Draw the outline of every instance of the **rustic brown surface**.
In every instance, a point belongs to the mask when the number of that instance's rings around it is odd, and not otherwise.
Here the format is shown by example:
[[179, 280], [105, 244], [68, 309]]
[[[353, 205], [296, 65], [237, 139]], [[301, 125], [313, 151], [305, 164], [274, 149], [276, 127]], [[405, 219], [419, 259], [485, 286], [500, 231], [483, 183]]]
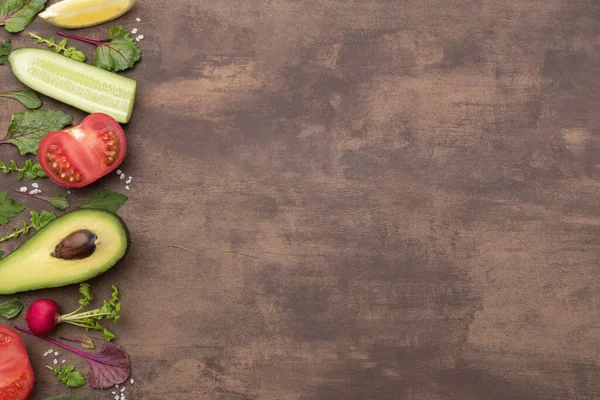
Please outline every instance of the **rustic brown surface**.
[[[134, 244], [125, 262], [92, 282], [99, 298], [113, 282], [122, 290], [125, 309], [117, 340], [131, 353], [135, 384], [127, 389], [128, 399], [407, 400], [600, 399], [600, 286], [597, 276], [600, 236], [600, 95], [600, 2], [587, 0], [430, 0], [398, 1], [219, 0], [142, 0], [120, 21], [128, 28], [139, 27], [144, 58], [129, 74], [140, 82], [136, 108], [127, 130], [130, 150], [122, 169], [134, 178], [129, 200], [120, 212], [130, 228]], [[33, 399], [66, 392], [44, 368], [41, 355], [49, 346], [27, 337], [38, 377]], [[41, 296], [56, 297], [66, 309], [76, 304], [76, 286], [24, 295], [26, 303]], [[20, 105], [2, 99], [1, 126], [8, 126], [9, 112], [20, 111]], [[123, 191], [123, 183], [112, 175], [97, 185]], [[5, 67], [0, 77], [3, 88], [19, 87]], [[46, 99], [46, 107], [71, 111], [79, 121], [84, 114]], [[19, 156], [10, 146], [0, 146], [1, 160]], [[40, 20], [31, 29], [47, 35], [55, 31]], [[93, 399], [112, 399], [111, 394], [81, 389]], [[1, 177], [3, 190], [18, 187], [14, 177]], [[22, 35], [13, 37], [15, 47], [34, 44]], [[50, 182], [42, 182], [45, 194], [61, 192]], [[72, 195], [73, 204], [84, 200], [89, 189]], [[82, 31], [100, 37], [105, 26]]]

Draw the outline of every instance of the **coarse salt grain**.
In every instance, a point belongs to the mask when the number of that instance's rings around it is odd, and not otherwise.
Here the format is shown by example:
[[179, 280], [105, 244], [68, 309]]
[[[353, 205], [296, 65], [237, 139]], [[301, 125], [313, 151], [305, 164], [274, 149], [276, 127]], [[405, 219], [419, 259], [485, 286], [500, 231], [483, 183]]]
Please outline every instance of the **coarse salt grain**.
[[35, 182], [31, 184], [33, 188], [38, 188], [39, 187], [38, 183], [35, 183]]
[[26, 187], [22, 187], [18, 190], [23, 193], [27, 192], [28, 188]]
[[119, 177], [121, 180], [125, 178], [125, 174], [121, 173]]
[[144, 35], [142, 34], [138, 36], [140, 40], [144, 39]]
[[133, 378], [130, 380], [130, 384], [132, 384], [133, 386], [134, 382], [134, 379]]
[[71, 194], [71, 191], [69, 190], [67, 190], [67, 194]]
[[125, 186], [125, 190], [129, 191], [130, 190], [129, 186]]
[[66, 360], [62, 360], [61, 363], [64, 364], [66, 363]]
[[58, 352], [54, 352], [54, 356], [58, 356], [60, 354]]
[[132, 34], [135, 34], [139, 31], [138, 30], [137, 28], [133, 28], [131, 31]]
[[124, 387], [122, 388], [121, 388], [120, 392], [124, 392], [126, 388]]
[[58, 364], [58, 360], [54, 359], [53, 362], [54, 365], [57, 365]]
[[117, 169], [116, 174], [119, 175], [123, 172], [119, 169]]
[[136, 42], [139, 42], [140, 40], [137, 36], [135, 39]]
[[136, 19], [137, 22], [141, 22], [141, 20], [139, 17], [137, 18]]
[[118, 394], [114, 396], [114, 398], [115, 400], [119, 400], [119, 395]]

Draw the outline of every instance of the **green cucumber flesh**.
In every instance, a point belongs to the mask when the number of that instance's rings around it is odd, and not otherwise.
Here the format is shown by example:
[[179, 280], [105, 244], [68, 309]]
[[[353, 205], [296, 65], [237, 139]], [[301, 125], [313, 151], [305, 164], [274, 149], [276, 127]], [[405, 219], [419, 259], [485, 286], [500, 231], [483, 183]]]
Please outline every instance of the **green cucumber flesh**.
[[72, 60], [48, 50], [33, 48], [20, 48], [13, 51], [9, 57], [12, 72], [22, 83], [34, 90], [64, 103], [90, 113], [101, 112], [106, 113], [122, 123], [127, 123], [132, 113], [136, 91], [136, 81], [132, 79], [107, 71], [91, 65]]

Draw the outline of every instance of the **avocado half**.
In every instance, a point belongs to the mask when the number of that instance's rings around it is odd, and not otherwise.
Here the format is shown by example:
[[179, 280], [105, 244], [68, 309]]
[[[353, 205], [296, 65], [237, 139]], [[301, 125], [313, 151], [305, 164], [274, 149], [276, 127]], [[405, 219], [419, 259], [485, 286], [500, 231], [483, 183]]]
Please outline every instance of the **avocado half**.
[[107, 211], [95, 209], [82, 209], [67, 213], [46, 225], [19, 247], [0, 261], [0, 295], [11, 294], [45, 288], [58, 287], [85, 281], [106, 271], [116, 264], [126, 253], [129, 243], [129, 235], [125, 223], [116, 215]]

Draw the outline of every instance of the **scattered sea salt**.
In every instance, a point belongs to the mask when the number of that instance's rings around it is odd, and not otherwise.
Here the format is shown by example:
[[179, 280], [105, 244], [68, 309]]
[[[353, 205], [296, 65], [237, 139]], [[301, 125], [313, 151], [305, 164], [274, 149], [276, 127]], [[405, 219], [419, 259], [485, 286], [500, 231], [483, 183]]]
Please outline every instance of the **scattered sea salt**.
[[133, 378], [130, 380], [130, 384], [132, 384], [133, 386], [134, 382], [134, 379]]
[[119, 175], [123, 172], [119, 169], [117, 169], [116, 174]]
[[135, 40], [137, 42], [141, 41], [140, 40], [139, 37], [136, 37]]
[[62, 360], [61, 363], [64, 364], [66, 363], [66, 360]]
[[139, 31], [138, 30], [137, 28], [133, 28], [131, 31], [132, 34], [135, 34]]
[[24, 187], [22, 187], [18, 190], [23, 193], [27, 192], [28, 189], [25, 185]]
[[71, 194], [71, 191], [69, 190], [67, 190], [67, 194]]
[[126, 388], [124, 387], [122, 388], [121, 388], [120, 392], [124, 392]]
[[119, 400], [119, 395], [118, 394], [114, 396], [114, 398], [115, 400]]
[[39, 187], [38, 183], [35, 183], [35, 182], [30, 185], [34, 188], [38, 188]]
[[54, 352], [54, 356], [58, 356], [60, 354], [58, 352]]
[[121, 173], [119, 177], [121, 180], [125, 178], [125, 174], [123, 173]]
[[54, 359], [53, 362], [54, 365], [57, 365], [58, 364], [58, 360]]
[[141, 20], [139, 17], [137, 18], [136, 19], [137, 22], [141, 22]]
[[130, 190], [129, 186], [125, 186], [125, 190], [129, 191]]

